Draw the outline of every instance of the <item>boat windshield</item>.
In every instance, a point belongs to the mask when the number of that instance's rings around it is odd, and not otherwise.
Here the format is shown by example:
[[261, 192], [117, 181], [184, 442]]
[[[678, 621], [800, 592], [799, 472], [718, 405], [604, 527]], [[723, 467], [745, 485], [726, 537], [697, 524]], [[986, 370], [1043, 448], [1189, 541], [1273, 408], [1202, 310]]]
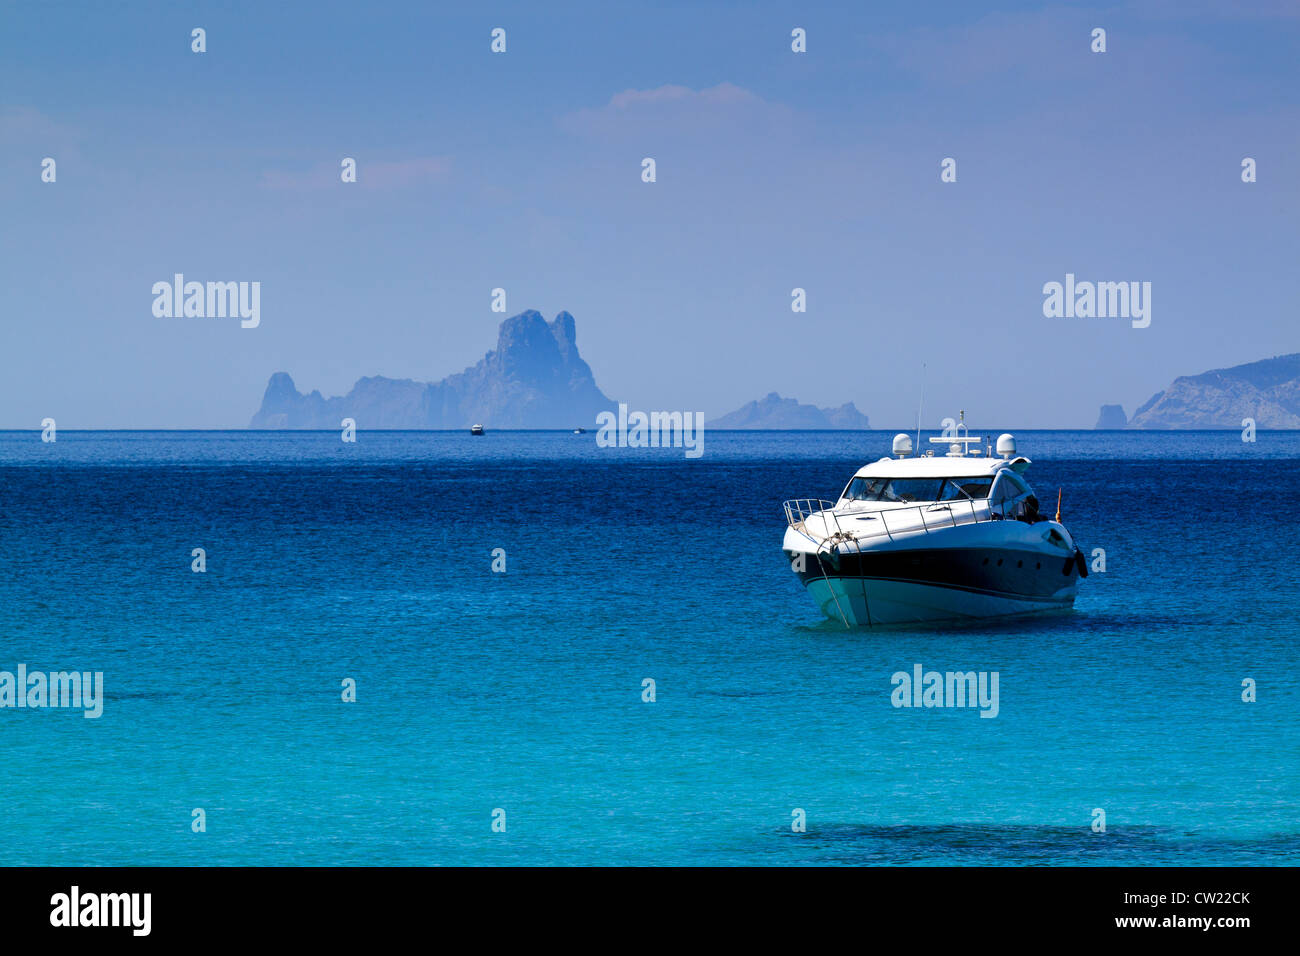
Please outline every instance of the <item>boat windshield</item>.
[[956, 478], [913, 478], [859, 477], [852, 478], [844, 493], [844, 498], [857, 501], [911, 502], [978, 500], [987, 498], [993, 481], [992, 476], [976, 476]]

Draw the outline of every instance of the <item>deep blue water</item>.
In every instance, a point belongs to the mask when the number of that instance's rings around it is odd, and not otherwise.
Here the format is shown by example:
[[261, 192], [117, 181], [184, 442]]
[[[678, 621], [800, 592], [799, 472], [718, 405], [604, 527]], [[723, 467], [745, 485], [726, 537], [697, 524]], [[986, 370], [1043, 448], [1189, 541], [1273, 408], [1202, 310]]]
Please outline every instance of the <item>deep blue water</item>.
[[[858, 465], [887, 453], [891, 433], [706, 433], [704, 458], [687, 461], [679, 450], [598, 449], [594, 433], [361, 433], [355, 445], [332, 433], [59, 432], [55, 445], [31, 431], [0, 434], [0, 670], [103, 670], [107, 698], [98, 721], [69, 710], [0, 709], [0, 864], [1300, 864], [1300, 576], [1297, 572], [1300, 433], [1262, 433], [1249, 445], [1237, 433], [1025, 432], [1018, 436], [1041, 500], [1063, 487], [1063, 518], [1086, 549], [1105, 548], [1108, 569], [1082, 582], [1075, 612], [1055, 618], [963, 628], [849, 632], [822, 619], [780, 552], [783, 498], [835, 495]], [[927, 669], [998, 671], [1001, 712], [891, 707], [891, 674], [919, 663]], [[190, 571], [194, 547], [207, 549], [207, 573]], [[342, 679], [357, 680], [357, 702], [340, 701]], [[792, 809], [807, 811], [807, 833], [791, 832]], [[191, 810], [204, 808], [208, 832], [191, 832]], [[507, 573], [492, 573], [493, 548], [506, 549]], [[1257, 681], [1257, 702], [1241, 701], [1242, 679]], [[493, 808], [506, 810], [507, 832], [491, 831]], [[1106, 810], [1106, 833], [1092, 833], [1093, 808]], [[657, 701], [642, 702], [642, 679], [656, 680]]]

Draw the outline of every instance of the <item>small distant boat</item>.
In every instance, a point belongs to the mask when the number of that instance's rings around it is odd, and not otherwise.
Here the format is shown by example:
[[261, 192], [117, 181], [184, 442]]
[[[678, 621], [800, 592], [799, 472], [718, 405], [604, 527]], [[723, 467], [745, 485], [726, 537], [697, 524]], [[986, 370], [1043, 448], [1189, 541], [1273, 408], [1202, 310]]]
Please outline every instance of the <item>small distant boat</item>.
[[588, 431], [582, 427], [578, 427], [573, 430], [573, 434], [584, 434]]
[[472, 435], [481, 436], [485, 434], [484, 426], [481, 424], [473, 424], [470, 430]]

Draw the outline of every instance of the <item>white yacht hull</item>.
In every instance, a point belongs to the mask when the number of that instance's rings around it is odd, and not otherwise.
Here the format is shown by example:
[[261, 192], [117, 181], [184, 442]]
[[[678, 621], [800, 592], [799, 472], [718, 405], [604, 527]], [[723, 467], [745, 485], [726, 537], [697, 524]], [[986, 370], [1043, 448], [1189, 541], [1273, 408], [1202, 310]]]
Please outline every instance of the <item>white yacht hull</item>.
[[954, 622], [1066, 611], [1074, 604], [1075, 590], [1073, 584], [1049, 600], [986, 593], [949, 586], [903, 581], [849, 577], [829, 577], [808, 582], [807, 589], [827, 618], [851, 627]]
[[1070, 535], [1058, 522], [1040, 521], [1032, 524], [1009, 519], [954, 526], [929, 532], [843, 543], [830, 547], [819, 545], [793, 528], [788, 530], [784, 546], [793, 570], [826, 617], [851, 627], [960, 621], [1062, 611], [1072, 607], [1083, 562]]

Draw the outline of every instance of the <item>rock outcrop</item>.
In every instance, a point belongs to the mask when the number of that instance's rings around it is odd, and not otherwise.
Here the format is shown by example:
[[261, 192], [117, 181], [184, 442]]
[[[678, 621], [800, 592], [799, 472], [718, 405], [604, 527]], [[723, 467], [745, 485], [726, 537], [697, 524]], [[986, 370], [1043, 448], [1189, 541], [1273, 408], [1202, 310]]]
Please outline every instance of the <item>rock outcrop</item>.
[[249, 427], [279, 429], [338, 428], [342, 418], [352, 417], [361, 428], [462, 428], [478, 423], [494, 428], [569, 428], [594, 424], [597, 413], [615, 406], [600, 390], [587, 363], [578, 354], [574, 317], [563, 311], [549, 324], [537, 311], [529, 310], [501, 322], [496, 348], [473, 367], [433, 383], [377, 377], [361, 378], [346, 396], [326, 398], [317, 391], [302, 395], [286, 372], [272, 374], [259, 409]]
[[1122, 406], [1114, 404], [1101, 405], [1099, 416], [1095, 428], [1101, 430], [1124, 429], [1127, 425], [1128, 421]]

